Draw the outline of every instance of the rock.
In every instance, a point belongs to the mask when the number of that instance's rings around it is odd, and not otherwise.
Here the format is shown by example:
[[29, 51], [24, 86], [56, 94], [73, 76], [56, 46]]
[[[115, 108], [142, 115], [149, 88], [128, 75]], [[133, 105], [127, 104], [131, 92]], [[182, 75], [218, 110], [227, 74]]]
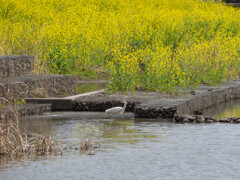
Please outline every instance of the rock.
[[213, 123], [214, 121], [209, 119], [205, 121], [208, 123]]
[[240, 118], [234, 117], [225, 118], [219, 119], [219, 120], [212, 117], [207, 117], [209, 116], [204, 117], [203, 115], [179, 115], [175, 114], [174, 117], [174, 122], [179, 123], [211, 123], [216, 122], [233, 123], [240, 123]]
[[183, 122], [184, 118], [183, 116], [175, 114], [173, 118], [173, 121], [176, 122]]
[[196, 116], [196, 121], [197, 123], [201, 123], [205, 122], [205, 120], [204, 116], [200, 115], [198, 116]]
[[183, 123], [188, 123], [189, 121], [189, 119], [188, 118], [184, 118], [183, 121]]
[[202, 111], [194, 111], [194, 114], [197, 115], [203, 115]]
[[229, 119], [227, 118], [222, 118], [224, 119], [220, 119], [219, 122], [222, 122], [229, 123]]
[[215, 122], [219, 122], [219, 119], [211, 119]]

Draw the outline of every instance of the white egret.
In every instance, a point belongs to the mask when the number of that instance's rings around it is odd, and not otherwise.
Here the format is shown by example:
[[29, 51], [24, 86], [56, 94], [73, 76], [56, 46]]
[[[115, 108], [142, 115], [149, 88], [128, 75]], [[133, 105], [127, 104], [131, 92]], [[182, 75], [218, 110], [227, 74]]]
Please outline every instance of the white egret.
[[124, 112], [126, 108], [127, 103], [124, 99], [124, 106], [122, 107], [114, 107], [106, 110], [104, 111], [108, 114], [109, 118], [111, 113], [111, 115], [116, 114], [120, 114], [124, 113]]

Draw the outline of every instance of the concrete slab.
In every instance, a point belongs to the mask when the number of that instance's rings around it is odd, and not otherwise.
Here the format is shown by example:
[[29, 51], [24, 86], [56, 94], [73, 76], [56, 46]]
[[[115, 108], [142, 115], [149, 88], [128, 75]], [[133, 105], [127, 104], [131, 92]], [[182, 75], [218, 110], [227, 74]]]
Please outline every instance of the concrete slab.
[[94, 94], [102, 93], [105, 91], [103, 90], [98, 90], [100, 91], [95, 91], [87, 93], [79, 94], [73, 96], [69, 96], [61, 98], [25, 98], [26, 102], [28, 103], [41, 104], [45, 104], [47, 103], [52, 104], [52, 111], [72, 111], [73, 109], [73, 103], [72, 101], [76, 98], [87, 96], [96, 95]]
[[55, 98], [27, 98], [25, 99], [27, 103], [38, 104], [51, 104], [52, 106], [51, 110], [54, 111], [71, 111], [72, 109], [72, 101], [71, 99]]
[[197, 93], [192, 94], [189, 92], [185, 94], [178, 96], [170, 96], [170, 95], [157, 92], [138, 92], [130, 93], [122, 94], [124, 93], [106, 94], [103, 90], [62, 98], [51, 98], [45, 99], [39, 98], [31, 99], [27, 99], [27, 102], [36, 103], [51, 103], [53, 108], [51, 109], [54, 111], [73, 111], [102, 112], [106, 115], [104, 111], [109, 108], [119, 106], [123, 106], [123, 100], [125, 99], [128, 103], [126, 108], [126, 112], [134, 113], [135, 118], [173, 118], [175, 113], [180, 114], [191, 114], [195, 111], [200, 111], [207, 108], [215, 105], [232, 99], [236, 99], [240, 98], [240, 81], [236, 80], [224, 84], [220, 86], [211, 87], [202, 85], [198, 87]]
[[71, 96], [64, 97], [61, 99], [69, 99], [73, 100], [80, 97], [93, 95], [105, 92], [103, 88], [102, 90], [94, 91], [86, 93], [79, 94]]
[[172, 96], [165, 94], [157, 92], [137, 92], [125, 94], [116, 93], [112, 94], [101, 93], [89, 96], [78, 97], [73, 100], [73, 109], [77, 111], [104, 111], [108, 108], [119, 106], [123, 106], [123, 100], [125, 99], [129, 102], [125, 111], [134, 112], [136, 118], [172, 118], [175, 113], [182, 114], [187, 114], [192, 113], [195, 111], [204, 109], [215, 105], [228, 100], [240, 98], [240, 81], [239, 80], [226, 83], [220, 86], [211, 87], [207, 86], [199, 86], [195, 96], [190, 93], [178, 96]]

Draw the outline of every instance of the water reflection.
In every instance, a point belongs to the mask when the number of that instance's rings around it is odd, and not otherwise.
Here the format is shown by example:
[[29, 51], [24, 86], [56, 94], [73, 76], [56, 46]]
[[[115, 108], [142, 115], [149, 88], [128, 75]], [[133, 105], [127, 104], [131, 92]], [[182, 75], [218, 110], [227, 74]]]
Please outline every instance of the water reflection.
[[219, 104], [213, 107], [207, 109], [203, 111], [204, 115], [208, 116], [212, 116], [221, 119], [219, 118], [230, 117], [240, 117], [240, 99], [234, 99], [236, 100], [231, 100], [224, 103]]
[[[31, 156], [26, 154], [22, 156], [3, 157], [1, 157], [0, 160], [0, 171], [6, 170], [10, 168], [10, 169], [20, 167], [22, 168], [27, 167], [29, 166], [30, 162], [36, 162], [40, 160], [42, 160], [46, 157], [43, 157], [32, 155]], [[49, 159], [52, 157], [48, 157]]]
[[148, 132], [144, 132], [144, 129], [138, 127], [142, 123], [138, 121], [138, 126], [136, 126], [136, 121], [132, 119], [112, 119], [114, 120], [106, 119], [100, 119], [102, 120], [94, 119], [68, 119], [64, 119], [58, 120], [54, 118], [50, 117], [51, 118], [44, 119], [39, 117], [31, 120], [27, 118], [21, 121], [21, 128], [24, 132], [29, 133], [33, 132], [47, 136], [51, 135], [57, 139], [63, 145], [67, 145], [75, 143], [79, 143], [81, 139], [88, 137], [94, 138], [94, 140], [102, 141], [110, 143], [104, 147], [112, 146], [111, 147], [126, 143], [133, 145], [137, 143], [143, 139], [151, 139], [156, 138], [156, 135]]
[[91, 92], [91, 91], [95, 91], [100, 90], [105, 88], [105, 84], [103, 83], [80, 83], [82, 84], [77, 84], [76, 92], [77, 94]]
[[93, 156], [81, 156], [79, 151], [66, 150], [62, 156], [32, 157], [27, 156], [20, 159], [19, 158], [17, 164], [15, 159], [0, 159], [0, 179], [33, 179], [37, 180], [46, 179], [147, 179], [240, 179], [240, 174], [238, 173], [240, 138], [239, 124], [211, 123], [213, 124], [177, 124], [166, 122], [159, 120], [152, 121], [148, 119], [143, 120], [125, 119], [116, 119], [111, 120], [104, 118], [100, 119], [96, 118], [81, 118], [71, 114], [60, 116], [53, 113], [48, 117], [35, 116], [21, 120], [21, 127], [29, 131], [37, 132], [43, 135], [52, 135], [59, 145], [63, 147], [69, 146], [75, 144], [79, 144], [81, 140], [87, 136], [101, 145], [100, 150]]

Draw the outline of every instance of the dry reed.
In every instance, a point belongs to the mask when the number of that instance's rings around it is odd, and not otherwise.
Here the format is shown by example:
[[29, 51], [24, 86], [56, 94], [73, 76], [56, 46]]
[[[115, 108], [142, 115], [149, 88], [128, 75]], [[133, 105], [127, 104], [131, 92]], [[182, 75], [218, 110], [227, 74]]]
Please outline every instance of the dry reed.
[[100, 147], [100, 145], [95, 143], [91, 140], [89, 138], [85, 138], [84, 140], [80, 142], [80, 153], [84, 155], [94, 155], [94, 151]]
[[[100, 144], [95, 143], [94, 141], [89, 138], [85, 138], [81, 141], [80, 142], [80, 147], [76, 146], [78, 145], [73, 145], [69, 147], [69, 149], [80, 150], [80, 154], [85, 155], [95, 155], [96, 150], [100, 148]], [[66, 147], [65, 150], [67, 149]]]
[[[3, 89], [2, 94], [3, 97], [0, 97], [0, 157], [20, 157], [26, 154], [35, 154], [40, 156], [51, 155], [62, 155], [62, 150], [59, 148], [57, 146], [51, 137], [43, 137], [39, 135], [33, 134], [23, 134], [19, 128], [19, 116], [18, 111], [17, 100], [20, 96], [24, 95], [24, 96], [28, 93], [23, 91], [19, 92], [16, 87], [12, 89], [8, 89], [3, 83], [0, 83]], [[80, 150], [80, 153], [84, 155], [94, 155], [94, 153], [101, 145], [97, 144], [89, 138], [85, 137], [80, 143], [80, 148], [76, 145], [71, 146], [69, 149]], [[7, 94], [11, 91], [12, 95], [11, 102], [9, 99]], [[21, 83], [20, 81], [16, 83]], [[28, 86], [24, 84], [26, 87]]]
[[49, 137], [41, 137], [37, 136], [35, 137], [29, 138], [25, 135], [22, 134], [19, 128], [19, 117], [18, 112], [17, 101], [18, 95], [22, 93], [17, 91], [17, 89], [13, 89], [13, 100], [11, 103], [8, 99], [8, 93], [11, 91], [2, 83], [0, 83], [0, 87], [1, 85], [3, 90], [2, 96], [4, 97], [0, 97], [0, 115], [1, 113], [0, 120], [0, 156], [20, 156], [26, 153], [28, 154], [47, 155], [51, 154], [54, 155], [58, 155], [63, 154], [56, 146], [53, 140]]

